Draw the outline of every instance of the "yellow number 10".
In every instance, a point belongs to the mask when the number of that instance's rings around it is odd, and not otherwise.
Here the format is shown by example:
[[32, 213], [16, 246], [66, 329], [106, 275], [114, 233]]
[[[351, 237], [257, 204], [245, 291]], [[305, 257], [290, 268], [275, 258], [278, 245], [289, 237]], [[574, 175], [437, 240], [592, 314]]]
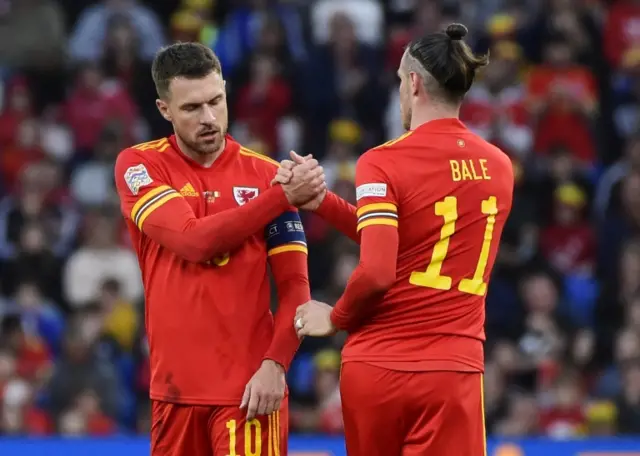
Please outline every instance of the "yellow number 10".
[[[244, 423], [244, 456], [263, 456], [263, 439], [261, 422], [257, 419], [252, 419]], [[267, 440], [266, 444], [268, 456], [280, 456], [281, 441], [280, 440], [280, 412], [277, 411], [267, 416], [268, 426]], [[242, 426], [234, 419], [226, 421], [226, 427], [228, 431], [229, 443], [229, 453], [225, 456], [242, 456], [237, 451], [236, 447], [237, 443], [237, 437], [236, 432], [241, 430]]]
[[[245, 456], [260, 456], [262, 453], [261, 424], [256, 418], [245, 422], [244, 429]], [[228, 456], [238, 456], [236, 449], [236, 433], [237, 423], [234, 419], [227, 421], [226, 426], [229, 432], [229, 442], [230, 452]], [[255, 438], [251, 437], [255, 431]], [[255, 445], [251, 445], [253, 441]]]
[[[441, 274], [442, 265], [448, 252], [449, 241], [455, 232], [455, 224], [458, 218], [457, 205], [457, 198], [450, 196], [435, 204], [435, 214], [442, 217], [444, 221], [440, 234], [440, 239], [434, 246], [430, 263], [424, 272], [413, 271], [409, 282], [414, 285], [442, 290], [450, 290], [452, 286], [452, 278]], [[472, 278], [463, 278], [458, 285], [458, 291], [480, 296], [485, 296], [487, 289], [487, 283], [482, 280], [487, 266], [497, 211], [497, 202], [496, 197], [492, 196], [481, 203], [481, 212], [487, 216], [481, 252]]]

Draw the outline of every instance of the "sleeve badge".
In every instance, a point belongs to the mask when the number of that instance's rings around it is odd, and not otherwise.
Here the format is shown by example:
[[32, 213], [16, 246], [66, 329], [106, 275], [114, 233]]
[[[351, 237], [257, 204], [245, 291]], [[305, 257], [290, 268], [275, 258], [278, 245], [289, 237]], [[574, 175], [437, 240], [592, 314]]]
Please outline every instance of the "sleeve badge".
[[387, 183], [372, 183], [370, 184], [364, 184], [357, 187], [356, 192], [356, 199], [359, 200], [366, 197], [386, 197], [387, 193]]
[[141, 164], [136, 166], [130, 167], [125, 171], [124, 178], [126, 183], [129, 188], [134, 195], [137, 195], [142, 187], [149, 185], [154, 182], [150, 176], [146, 168], [143, 164]]

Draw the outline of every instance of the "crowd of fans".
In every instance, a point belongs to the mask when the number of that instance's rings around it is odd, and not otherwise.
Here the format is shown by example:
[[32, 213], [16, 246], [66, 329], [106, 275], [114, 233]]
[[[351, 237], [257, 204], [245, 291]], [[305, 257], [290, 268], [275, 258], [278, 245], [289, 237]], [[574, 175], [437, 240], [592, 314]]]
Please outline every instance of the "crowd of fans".
[[[515, 200], [488, 295], [485, 394], [488, 431], [496, 435], [569, 437], [583, 435], [640, 434], [640, 22], [640, 0], [453, 0], [165, 1], [105, 0], [91, 4], [70, 0], [0, 0], [0, 318], [0, 435], [100, 435], [149, 432], [148, 354], [143, 325], [143, 293], [136, 257], [129, 247], [113, 184], [113, 162], [121, 148], [172, 133], [156, 111], [149, 63], [158, 48], [174, 40], [197, 40], [211, 46], [220, 57], [228, 84], [232, 134], [250, 148], [278, 159], [291, 149], [321, 157], [331, 189], [354, 201], [354, 166], [360, 152], [402, 133], [395, 72], [407, 41], [458, 20], [469, 26], [471, 43], [479, 52], [491, 51], [491, 62], [468, 95], [460, 116], [470, 128], [501, 147], [512, 159], [517, 178]], [[342, 427], [338, 381], [342, 333], [332, 339], [306, 339], [289, 374], [292, 430], [340, 434]], [[339, 296], [358, 259], [358, 248], [312, 214], [304, 214], [313, 296], [331, 302]]]

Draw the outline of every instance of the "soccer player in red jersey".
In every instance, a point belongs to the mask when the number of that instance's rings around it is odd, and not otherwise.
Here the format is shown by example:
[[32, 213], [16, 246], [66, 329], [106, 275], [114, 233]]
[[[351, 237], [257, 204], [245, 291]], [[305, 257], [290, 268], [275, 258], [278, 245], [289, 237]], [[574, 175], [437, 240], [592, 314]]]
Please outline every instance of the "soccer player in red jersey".
[[[478, 456], [486, 454], [482, 391], [485, 297], [502, 230], [512, 205], [513, 173], [510, 160], [504, 153], [468, 130], [458, 119], [459, 107], [474, 78], [476, 70], [487, 63], [486, 57], [476, 57], [462, 40], [467, 28], [453, 23], [445, 32], [435, 33], [411, 43], [404, 54], [399, 70], [402, 115], [407, 134], [365, 153], [358, 161], [356, 171], [357, 209], [328, 192], [301, 207], [314, 210], [360, 244], [360, 261], [335, 308], [313, 300], [299, 308], [294, 321], [300, 335], [323, 336], [342, 328], [350, 333], [343, 351], [341, 387], [347, 453], [351, 456]], [[291, 162], [283, 164], [276, 181], [291, 183]], [[304, 163], [303, 159], [294, 155], [295, 162]]]
[[[296, 177], [298, 196], [288, 200], [281, 186], [269, 186], [279, 163], [246, 149], [226, 134], [228, 122], [225, 88], [218, 59], [208, 47], [193, 43], [178, 43], [160, 51], [153, 62], [153, 75], [159, 98], [156, 103], [162, 116], [173, 124], [175, 135], [126, 149], [117, 157], [115, 177], [123, 213], [140, 262], [146, 297], [146, 327], [150, 346], [152, 415], [151, 448], [152, 456], [185, 456], [286, 455], [288, 422], [284, 374], [300, 343], [291, 322], [298, 306], [310, 299], [304, 230], [293, 204], [313, 197], [324, 188], [322, 170], [313, 159]], [[279, 308], [274, 320], [270, 313], [269, 266], [277, 285]]]

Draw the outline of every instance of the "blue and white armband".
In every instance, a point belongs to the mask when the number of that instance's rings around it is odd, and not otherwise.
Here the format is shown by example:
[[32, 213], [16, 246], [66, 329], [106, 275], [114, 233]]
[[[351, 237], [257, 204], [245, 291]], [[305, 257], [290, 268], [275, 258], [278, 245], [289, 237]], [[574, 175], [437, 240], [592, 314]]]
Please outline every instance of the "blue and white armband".
[[287, 211], [267, 225], [265, 229], [265, 236], [267, 247], [267, 254], [270, 256], [285, 252], [297, 251], [307, 254], [307, 245], [303, 225], [297, 212], [291, 211]]

